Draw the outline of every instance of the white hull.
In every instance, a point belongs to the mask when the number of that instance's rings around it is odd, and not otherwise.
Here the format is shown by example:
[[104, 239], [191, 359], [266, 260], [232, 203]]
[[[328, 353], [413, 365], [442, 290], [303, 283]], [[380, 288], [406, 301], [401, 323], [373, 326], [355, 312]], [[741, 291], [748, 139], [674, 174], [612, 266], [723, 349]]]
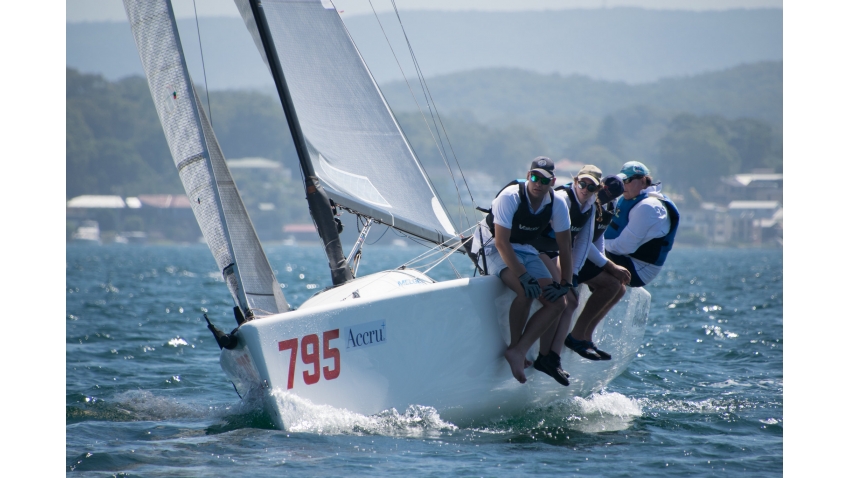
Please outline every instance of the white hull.
[[[417, 271], [389, 271], [366, 276], [314, 296], [298, 310], [250, 321], [239, 328], [239, 348], [222, 351], [221, 366], [243, 395], [253, 389], [263, 389], [267, 408], [281, 429], [287, 429], [272, 391], [289, 392], [315, 403], [369, 415], [393, 408], [401, 411], [414, 404], [434, 407], [443, 419], [458, 424], [487, 420], [573, 396], [585, 396], [604, 387], [628, 366], [643, 339], [651, 295], [643, 289], [631, 289], [597, 329], [595, 336], [596, 343], [615, 357], [610, 361], [591, 362], [566, 349], [562, 356], [563, 368], [571, 374], [571, 385], [563, 388], [551, 378], [531, 368], [527, 369], [528, 382], [522, 385], [514, 379], [502, 355], [509, 339], [507, 309], [515, 294], [493, 276], [435, 282]], [[530, 360], [537, 356], [537, 345], [528, 352]], [[290, 374], [290, 358], [295, 356], [294, 373]], [[324, 338], [329, 339], [327, 350], [323, 350]], [[320, 371], [313, 374], [318, 359]]]

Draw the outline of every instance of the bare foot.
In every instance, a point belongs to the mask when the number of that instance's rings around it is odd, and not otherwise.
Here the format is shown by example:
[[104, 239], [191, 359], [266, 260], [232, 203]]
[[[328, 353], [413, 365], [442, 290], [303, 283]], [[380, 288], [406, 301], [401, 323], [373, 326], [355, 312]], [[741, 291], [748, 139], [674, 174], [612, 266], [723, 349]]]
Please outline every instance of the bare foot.
[[526, 383], [526, 378], [523, 369], [526, 362], [524, 355], [519, 354], [517, 350], [509, 348], [505, 351], [504, 356], [510, 366], [513, 376], [521, 383]]
[[531, 361], [526, 358], [524, 362], [524, 368], [526, 368], [526, 369], [532, 366], [533, 365], [533, 361]]

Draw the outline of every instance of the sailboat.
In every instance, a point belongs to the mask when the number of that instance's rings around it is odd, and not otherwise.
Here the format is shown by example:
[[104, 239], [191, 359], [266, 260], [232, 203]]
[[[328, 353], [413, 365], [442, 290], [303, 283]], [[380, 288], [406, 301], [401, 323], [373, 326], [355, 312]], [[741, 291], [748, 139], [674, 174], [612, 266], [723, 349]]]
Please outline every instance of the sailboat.
[[[237, 328], [226, 334], [210, 323], [221, 349], [220, 365], [240, 396], [259, 396], [280, 429], [288, 428], [279, 398], [285, 395], [366, 415], [417, 405], [435, 408], [442, 418], [456, 423], [477, 423], [575, 396], [586, 396], [603, 388], [626, 368], [640, 346], [649, 312], [650, 296], [643, 288], [631, 289], [596, 330], [596, 342], [612, 353], [613, 361], [591, 362], [567, 352], [562, 366], [572, 374], [571, 385], [565, 388], [543, 374], [529, 368], [525, 385], [514, 380], [503, 354], [509, 340], [508, 309], [514, 295], [496, 276], [482, 275], [438, 282], [419, 270], [404, 267], [357, 277], [351, 263], [359, 254], [344, 256], [335, 213], [353, 213], [371, 224], [382, 224], [429, 243], [446, 254], [465, 253], [462, 238], [409, 144], [330, 0], [236, 0], [240, 13], [274, 79], [305, 180], [307, 203], [327, 255], [333, 284], [294, 309], [286, 301], [252, 225], [205, 112], [189, 76], [170, 1], [123, 0], [154, 101], [171, 153], [201, 229], [233, 299]], [[531, 360], [537, 355], [537, 345], [528, 352]], [[358, 238], [355, 251], [365, 236], [367, 226]], [[587, 297], [586, 289], [581, 295], [581, 308]]]

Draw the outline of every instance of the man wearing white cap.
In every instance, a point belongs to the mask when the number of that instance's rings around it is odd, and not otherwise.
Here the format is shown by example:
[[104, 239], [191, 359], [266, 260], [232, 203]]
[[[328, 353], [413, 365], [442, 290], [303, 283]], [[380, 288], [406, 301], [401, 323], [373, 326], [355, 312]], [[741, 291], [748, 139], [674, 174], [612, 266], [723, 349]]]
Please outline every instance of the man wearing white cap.
[[604, 234], [606, 255], [611, 261], [626, 268], [631, 274], [631, 280], [628, 285], [632, 287], [642, 287], [654, 279], [660, 271], [673, 244], [679, 223], [679, 213], [674, 203], [665, 195], [661, 193], [661, 182], [653, 184], [649, 169], [641, 162], [631, 161], [624, 164], [618, 176], [623, 180], [624, 188], [623, 195], [616, 205], [614, 218]]
[[[527, 351], [560, 316], [566, 306], [565, 296], [572, 286], [571, 281], [554, 282], [550, 273], [539, 257], [538, 252], [530, 243], [540, 235], [550, 223], [555, 233], [555, 240], [561, 253], [560, 262], [563, 270], [573, 270], [572, 261], [569, 214], [563, 198], [555, 195], [551, 189], [555, 182], [554, 163], [550, 158], [541, 156], [532, 161], [525, 180], [512, 181], [500, 191], [492, 203], [491, 211], [481, 229], [489, 231], [492, 241], [483, 240], [486, 263], [490, 274], [498, 275], [505, 284], [517, 294], [510, 307], [509, 314], [511, 342], [504, 354], [514, 376], [521, 384], [526, 382], [524, 369], [532, 363], [526, 360]], [[564, 386], [569, 385], [568, 374], [561, 369], [559, 362], [547, 373]], [[543, 306], [529, 318], [530, 307], [535, 299], [539, 299]]]

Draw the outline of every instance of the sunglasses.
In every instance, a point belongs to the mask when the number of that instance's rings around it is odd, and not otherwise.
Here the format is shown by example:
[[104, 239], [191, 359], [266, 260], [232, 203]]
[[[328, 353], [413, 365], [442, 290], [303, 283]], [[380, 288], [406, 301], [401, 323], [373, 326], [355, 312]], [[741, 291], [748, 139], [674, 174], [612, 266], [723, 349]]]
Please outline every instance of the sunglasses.
[[554, 178], [551, 179], [549, 178], [540, 177], [534, 174], [533, 173], [529, 179], [533, 182], [538, 182], [543, 185], [548, 185], [551, 183]]
[[588, 183], [584, 181], [578, 181], [577, 186], [582, 189], [586, 189], [591, 193], [595, 192], [601, 188], [597, 185], [592, 183]]
[[623, 180], [624, 184], [628, 184], [634, 180], [641, 180], [646, 176], [633, 176]]

